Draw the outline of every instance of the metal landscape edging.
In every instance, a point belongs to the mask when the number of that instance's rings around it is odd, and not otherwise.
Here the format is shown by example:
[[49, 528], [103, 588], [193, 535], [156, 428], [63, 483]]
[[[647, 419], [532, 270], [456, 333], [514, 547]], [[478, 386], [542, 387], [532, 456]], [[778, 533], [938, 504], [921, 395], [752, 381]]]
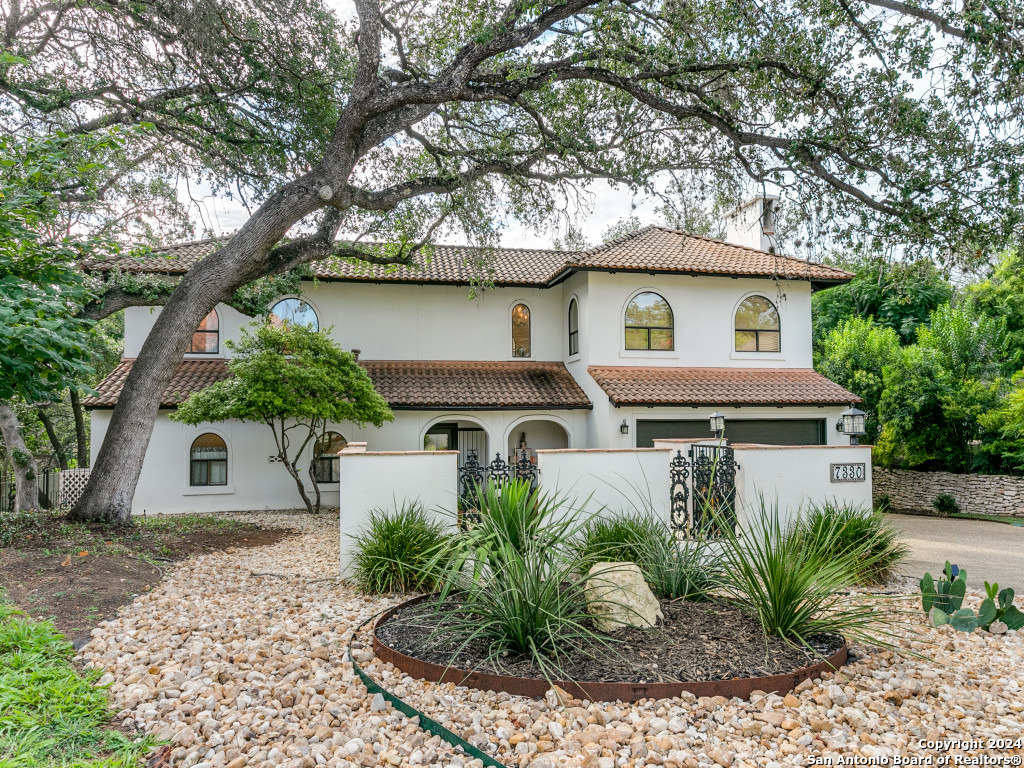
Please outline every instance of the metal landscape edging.
[[469, 671], [417, 659], [390, 648], [377, 638], [376, 629], [386, 623], [399, 611], [425, 600], [428, 596], [420, 596], [393, 607], [382, 613], [374, 625], [373, 650], [377, 657], [392, 664], [410, 676], [437, 683], [450, 683], [486, 691], [497, 691], [534, 698], [542, 698], [553, 683], [577, 698], [593, 701], [614, 701], [635, 702], [645, 698], [654, 699], [672, 698], [687, 692], [699, 697], [717, 696], [747, 698], [755, 691], [787, 693], [803, 681], [837, 669], [847, 662], [848, 646], [845, 642], [835, 653], [818, 663], [787, 673], [769, 676], [720, 680], [661, 683], [627, 683], [554, 681]]
[[[348, 644], [348, 656], [355, 672], [370, 694], [381, 694], [394, 708], [410, 718], [418, 718], [420, 728], [429, 734], [437, 736], [452, 746], [460, 748], [471, 757], [481, 760], [485, 766], [492, 768], [509, 768], [506, 764], [498, 761], [453, 732], [435, 720], [385, 689], [365, 673], [356, 661], [352, 652], [352, 643], [360, 631], [380, 614], [375, 614], [363, 622], [353, 633]], [[389, 617], [394, 608], [382, 614]], [[374, 646], [376, 646], [376, 638], [374, 634]]]

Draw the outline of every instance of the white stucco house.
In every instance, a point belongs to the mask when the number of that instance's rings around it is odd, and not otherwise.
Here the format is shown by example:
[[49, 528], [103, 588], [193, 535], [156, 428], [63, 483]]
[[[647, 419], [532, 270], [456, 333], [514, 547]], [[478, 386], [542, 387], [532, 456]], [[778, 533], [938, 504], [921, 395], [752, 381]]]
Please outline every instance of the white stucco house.
[[[708, 415], [715, 409], [726, 416], [726, 437], [734, 441], [778, 445], [849, 445], [849, 438], [835, 430], [838, 415], [858, 398], [812, 370], [811, 292], [848, 281], [853, 276], [843, 270], [771, 252], [770, 202], [758, 198], [731, 216], [729, 244], [655, 226], [584, 252], [502, 248], [493, 253], [493, 286], [470, 298], [477, 250], [459, 246], [438, 246], [425, 267], [391, 270], [340, 264], [314, 264], [316, 279], [303, 285], [301, 296], [283, 296], [272, 313], [330, 330], [341, 346], [354, 351], [397, 418], [381, 428], [334, 424], [314, 463], [327, 504], [338, 505], [337, 451], [347, 443], [365, 442], [371, 451], [476, 450], [481, 457], [559, 448], [617, 449], [651, 446], [657, 439], [708, 437]], [[204, 321], [164, 395], [134, 502], [135, 513], [261, 509], [295, 507], [294, 481], [269, 458], [275, 453], [269, 433], [259, 424], [222, 423], [190, 428], [166, 417], [188, 394], [227, 375], [225, 342], [252, 320], [221, 304]], [[87, 401], [92, 421], [92, 451], [98, 451], [122, 384], [160, 308], [126, 309], [123, 361]], [[141, 261], [125, 260], [108, 265], [135, 272], [182, 274], [219, 244], [214, 240], [173, 245]]]

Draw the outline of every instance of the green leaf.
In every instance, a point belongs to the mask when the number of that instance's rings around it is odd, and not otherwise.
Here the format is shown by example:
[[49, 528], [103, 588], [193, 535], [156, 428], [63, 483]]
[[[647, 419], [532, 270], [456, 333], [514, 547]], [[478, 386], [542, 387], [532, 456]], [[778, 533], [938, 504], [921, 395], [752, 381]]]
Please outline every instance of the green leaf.
[[1016, 630], [1024, 629], [1024, 612], [1022, 612], [1014, 606], [1010, 606], [999, 619], [1007, 625], [1007, 629]]
[[922, 604], [924, 612], [928, 613], [931, 609], [936, 597], [935, 583], [930, 573], [925, 573], [920, 582], [920, 588], [922, 596]]
[[973, 631], [978, 625], [978, 617], [969, 609], [959, 609], [949, 617], [949, 623], [958, 631], [969, 633]]
[[987, 629], [990, 624], [996, 619], [998, 613], [994, 602], [992, 598], [986, 598], [981, 604], [978, 611], [977, 624], [983, 628]]
[[933, 626], [938, 627], [949, 623], [950, 616], [940, 608], [936, 607], [932, 607], [929, 615], [931, 619]]
[[999, 603], [1000, 609], [1005, 610], [1011, 606], [1012, 606], [1015, 595], [1014, 588], [1006, 587], [999, 594]]

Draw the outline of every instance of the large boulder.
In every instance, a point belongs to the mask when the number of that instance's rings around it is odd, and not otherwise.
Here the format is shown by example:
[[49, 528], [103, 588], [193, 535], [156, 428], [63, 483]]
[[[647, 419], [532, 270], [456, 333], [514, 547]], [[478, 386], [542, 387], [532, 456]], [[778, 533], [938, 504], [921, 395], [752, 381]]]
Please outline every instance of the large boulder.
[[658, 601], [647, 584], [640, 569], [636, 564], [628, 562], [607, 562], [595, 564], [590, 571], [584, 588], [588, 611], [594, 618], [595, 625], [600, 631], [609, 632], [628, 626], [644, 628], [653, 628], [657, 621], [664, 618]]

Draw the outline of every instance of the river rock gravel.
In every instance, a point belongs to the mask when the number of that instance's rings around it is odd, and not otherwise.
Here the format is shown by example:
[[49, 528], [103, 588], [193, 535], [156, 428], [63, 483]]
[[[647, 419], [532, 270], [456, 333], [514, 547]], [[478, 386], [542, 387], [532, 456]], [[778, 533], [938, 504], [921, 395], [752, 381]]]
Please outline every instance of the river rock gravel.
[[[350, 635], [365, 619], [401, 600], [362, 596], [338, 577], [338, 517], [285, 513], [234, 516], [295, 530], [296, 534], [265, 548], [219, 551], [182, 562], [155, 589], [125, 606], [114, 620], [101, 623], [79, 655], [83, 663], [100, 669], [123, 727], [148, 732], [168, 742], [150, 762], [176, 768], [440, 766], [475, 768], [482, 763], [419, 730], [418, 725], [366, 690], [344, 657]], [[607, 768], [648, 765], [694, 768], [701, 766], [799, 766], [874, 758], [873, 764], [892, 764], [892, 758], [965, 755], [1006, 757], [1024, 754], [1018, 740], [1024, 737], [1024, 632], [995, 635], [926, 628], [914, 617], [919, 638], [903, 637], [901, 652], [854, 646], [852, 662], [836, 673], [806, 682], [787, 695], [755, 694], [750, 700], [684, 697], [631, 704], [562, 700], [554, 691], [542, 701], [417, 681], [372, 656], [368, 633], [360, 634], [354, 654], [365, 670], [382, 685], [509, 766]]]

